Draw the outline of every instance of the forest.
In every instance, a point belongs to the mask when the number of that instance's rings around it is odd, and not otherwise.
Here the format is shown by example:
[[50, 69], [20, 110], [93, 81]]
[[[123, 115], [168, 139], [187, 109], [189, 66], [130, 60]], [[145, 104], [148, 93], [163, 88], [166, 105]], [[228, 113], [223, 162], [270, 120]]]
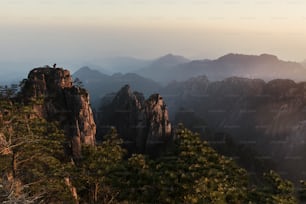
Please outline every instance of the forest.
[[42, 118], [36, 117], [32, 106], [42, 102], [37, 99], [26, 106], [14, 99], [14, 92], [12, 88], [2, 87], [0, 108], [1, 112], [0, 119], [0, 169], [2, 175], [0, 181], [0, 203], [7, 203], [296, 203], [305, 196], [306, 185], [302, 182], [299, 190], [295, 189], [292, 183], [282, 178], [272, 170], [263, 174], [261, 178], [253, 179], [246, 170], [238, 166], [233, 159], [218, 154], [206, 141], [202, 141], [199, 134], [190, 131], [180, 124], [175, 133], [176, 137], [162, 155], [154, 158], [144, 154], [129, 154], [122, 146], [122, 142], [115, 128], [110, 129], [101, 142], [93, 146], [83, 145], [81, 156], [77, 161], [67, 154], [67, 140], [62, 130], [56, 122], [49, 122]]

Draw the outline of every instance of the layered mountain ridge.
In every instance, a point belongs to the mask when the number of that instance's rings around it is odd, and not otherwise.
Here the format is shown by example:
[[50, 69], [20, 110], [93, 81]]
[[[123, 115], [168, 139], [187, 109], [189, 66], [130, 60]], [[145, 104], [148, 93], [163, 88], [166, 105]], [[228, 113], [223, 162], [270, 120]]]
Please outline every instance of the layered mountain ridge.
[[[305, 141], [306, 101], [306, 86], [305, 82], [296, 83], [292, 80], [286, 79], [277, 79], [267, 82], [260, 79], [252, 79], [237, 77], [231, 77], [221, 81], [210, 82], [205, 76], [199, 76], [183, 82], [173, 82], [166, 87], [160, 92], [164, 97], [168, 105], [169, 112], [171, 112], [175, 123], [183, 122], [185, 124], [190, 124], [189, 128], [204, 133], [207, 127], [218, 132], [230, 133], [234, 141], [251, 149], [255, 149], [271, 161], [275, 162], [279, 171], [287, 172], [287, 175], [298, 175], [306, 168], [303, 164], [306, 159], [304, 155]], [[191, 119], [190, 115], [194, 115], [194, 121], [190, 121]], [[218, 138], [219, 142], [222, 142], [224, 138]], [[204, 138], [210, 140], [216, 140], [213, 138]], [[297, 163], [295, 159], [302, 161]]]
[[284, 79], [289, 78], [297, 81], [301, 81], [305, 80], [306, 70], [304, 66], [300, 63], [281, 60], [275, 56], [270, 54], [253, 55], [237, 54], [231, 53], [212, 60], [194, 60], [188, 61], [173, 59], [171, 65], [164, 64], [155, 66], [154, 62], [150, 67], [135, 73], [141, 74], [141, 76], [150, 78], [161, 83], [166, 84], [172, 81], [184, 81], [190, 78], [202, 75], [206, 75], [211, 81], [222, 80], [226, 78], [235, 76], [239, 77], [256, 78], [260, 78], [267, 81], [280, 78]]
[[74, 78], [78, 78], [82, 81], [84, 86], [88, 91], [92, 97], [91, 96], [92, 101], [92, 105], [97, 108], [99, 104], [102, 97], [107, 94], [118, 90], [126, 84], [130, 84], [131, 88], [137, 88], [137, 90], [147, 95], [157, 91], [162, 86], [156, 82], [148, 78], [141, 77], [137, 74], [133, 73], [125, 73], [127, 74], [118, 73], [111, 75], [102, 74], [102, 73], [96, 70], [91, 69], [88, 67], [83, 67], [76, 71], [73, 75]]

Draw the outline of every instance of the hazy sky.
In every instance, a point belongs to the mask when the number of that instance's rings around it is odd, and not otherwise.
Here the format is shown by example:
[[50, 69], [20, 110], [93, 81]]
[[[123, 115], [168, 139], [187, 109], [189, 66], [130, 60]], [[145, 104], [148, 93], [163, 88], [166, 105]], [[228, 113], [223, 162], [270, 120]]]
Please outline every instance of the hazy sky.
[[1, 0], [0, 5], [0, 61], [29, 61], [34, 60], [38, 63], [58, 61], [69, 62], [80, 62], [110, 56], [132, 56], [140, 58], [154, 58], [169, 53], [179, 54], [191, 58], [216, 58], [230, 52], [252, 54], [269, 53], [277, 55], [282, 59], [301, 61], [306, 58], [306, 0], [185, 0], [60, 0]]

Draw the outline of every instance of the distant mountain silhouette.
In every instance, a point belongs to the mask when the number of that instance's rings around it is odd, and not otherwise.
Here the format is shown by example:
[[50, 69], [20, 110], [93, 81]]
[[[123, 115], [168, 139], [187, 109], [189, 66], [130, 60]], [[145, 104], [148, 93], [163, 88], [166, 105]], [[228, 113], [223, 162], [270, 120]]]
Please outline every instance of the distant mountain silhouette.
[[84, 67], [83, 67], [78, 70], [73, 74], [74, 78], [76, 78], [76, 77], [84, 79], [83, 83], [88, 83], [88, 80], [90, 80], [90, 82], [99, 81], [107, 79], [109, 76], [109, 75], [101, 73], [100, 71], [92, 69], [87, 66], [86, 66]]
[[156, 81], [163, 82], [168, 81], [168, 76], [164, 76], [165, 71], [167, 73], [170, 71], [174, 71], [175, 67], [183, 63], [186, 63], [190, 61], [190, 60], [182, 56], [175, 55], [171, 54], [167, 54], [167, 55], [161, 57], [153, 61], [152, 62], [151, 64], [144, 68], [136, 72], [137, 73], [142, 76], [151, 78], [152, 79]]
[[94, 70], [98, 71], [103, 74], [109, 75], [113, 74], [113, 71], [111, 71], [107, 69], [105, 69], [107, 68], [99, 64], [87, 62], [82, 64], [84, 64], [84, 66], [83, 66], [79, 69], [83, 68], [87, 68], [86, 67], [91, 69]]
[[176, 55], [174, 55], [170, 53], [166, 55], [159, 58], [155, 60], [151, 63], [151, 66], [170, 66], [168, 67], [173, 66], [183, 63], [189, 62], [190, 60], [182, 56]]
[[134, 73], [128, 73], [126, 74], [118, 73], [110, 75], [103, 74], [96, 70], [94, 70], [88, 67], [82, 67], [73, 74], [74, 79], [78, 78], [82, 81], [84, 86], [89, 92], [91, 96], [91, 101], [94, 108], [100, 100], [105, 94], [116, 91], [126, 84], [130, 84], [131, 87], [136, 89], [142, 92], [146, 95], [148, 95], [156, 92], [160, 89], [160, 85], [156, 82], [150, 79], [142, 77]]
[[194, 60], [189, 62], [177, 57], [168, 57], [178, 64], [173, 63], [169, 65], [168, 64], [164, 65], [162, 63], [154, 62], [148, 67], [138, 72], [140, 75], [145, 76], [165, 84], [174, 80], [179, 81], [183, 81], [195, 76], [206, 75], [209, 80], [222, 80], [228, 77], [234, 76], [252, 78], [260, 78], [266, 80], [270, 80], [278, 78], [291, 79], [297, 81], [301, 81], [306, 80], [306, 70], [300, 63], [283, 61], [277, 58], [276, 56], [267, 54], [257, 55], [251, 55], [235, 54], [231, 53], [214, 60]]

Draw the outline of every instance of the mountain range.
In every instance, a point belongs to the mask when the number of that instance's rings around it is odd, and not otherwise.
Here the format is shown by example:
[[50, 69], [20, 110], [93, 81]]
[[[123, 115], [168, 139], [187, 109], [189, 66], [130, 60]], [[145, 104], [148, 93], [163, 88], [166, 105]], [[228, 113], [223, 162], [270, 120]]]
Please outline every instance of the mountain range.
[[134, 73], [125, 73], [127, 74], [118, 73], [111, 75], [103, 74], [97, 70], [93, 70], [88, 67], [82, 67], [77, 71], [73, 74], [73, 78], [79, 78], [82, 82], [84, 86], [89, 92], [91, 96], [91, 101], [93, 106], [95, 107], [99, 104], [102, 97], [106, 94], [117, 91], [123, 86], [129, 83], [131, 87], [136, 89], [139, 91], [143, 92], [145, 96], [158, 91], [161, 86], [156, 82], [148, 78], [142, 77]]
[[[284, 61], [277, 58], [276, 56], [268, 54], [254, 55], [247, 55], [230, 53], [214, 60], [193, 60], [189, 61], [185, 58], [171, 55], [167, 55], [161, 58], [161, 61], [158, 60], [154, 62], [147, 68], [143, 70], [139, 70], [137, 73], [145, 77], [149, 77], [157, 81], [165, 84], [175, 80], [178, 81], [183, 81], [195, 76], [206, 75], [208, 79], [213, 81], [218, 80], [222, 80], [228, 77], [234, 76], [252, 78], [260, 78], [266, 80], [270, 80], [280, 78], [289, 78], [298, 81], [302, 81], [306, 79], [306, 70], [301, 63]], [[163, 62], [167, 60], [167, 64]]]
[[[206, 141], [201, 140], [200, 135], [189, 130], [182, 125], [174, 125], [169, 119], [168, 107], [162, 95], [156, 93], [147, 98], [142, 93], [132, 90], [129, 85], [123, 86], [99, 111], [96, 118], [89, 102], [89, 94], [79, 80], [73, 81], [70, 71], [63, 68], [45, 66], [32, 69], [22, 82], [20, 91], [8, 88], [1, 89], [0, 98], [0, 203], [170, 203], [297, 203], [298, 199], [295, 193], [301, 193], [298, 198], [302, 199], [305, 192], [303, 183], [300, 191], [296, 191], [291, 182], [284, 179], [271, 168], [265, 168], [264, 174], [255, 175], [253, 170], [241, 168], [233, 159], [220, 154]], [[235, 78], [220, 82], [209, 82], [205, 76], [187, 83], [203, 82], [197, 91], [196, 87], [189, 93], [202, 93], [201, 86], [207, 84], [207, 94], [220, 94], [224, 93], [248, 95], [261, 93], [263, 84], [264, 93], [290, 100], [291, 94], [298, 94], [305, 86], [289, 81], [277, 81], [265, 84], [262, 80], [250, 81], [246, 79]], [[83, 68], [79, 74], [96, 80], [103, 75], [97, 76], [99, 72]], [[223, 151], [228, 147], [229, 152], [237, 152], [237, 145], [225, 145]], [[296, 168], [304, 164], [303, 160], [293, 160]], [[260, 163], [254, 163], [249, 156], [248, 164], [257, 168]], [[166, 91], [180, 87], [177, 94], [186, 86], [170, 86]], [[248, 157], [253, 150], [248, 148], [244, 151]], [[184, 121], [193, 120], [197, 118], [185, 116]], [[192, 104], [194, 99], [190, 98], [186, 105]], [[203, 133], [202, 139], [211, 134]], [[279, 87], [285, 94], [277, 92]], [[101, 135], [102, 130], [109, 130]], [[272, 147], [274, 144], [266, 143]], [[298, 104], [292, 104], [299, 108]]]
[[[176, 79], [168, 75], [172, 72], [176, 71], [177, 67], [178, 66], [182, 64], [190, 62], [190, 60], [184, 57], [176, 55], [171, 54], [167, 54], [167, 55], [161, 57], [155, 60], [146, 67], [142, 69], [137, 70], [136, 73], [144, 77], [147, 77], [152, 79], [158, 82], [165, 84], [170, 81], [174, 79]], [[171, 73], [171, 75], [175, 75], [175, 73]]]
[[306, 74], [305, 61], [300, 63], [282, 60], [276, 56], [269, 54], [253, 55], [237, 54], [231, 53], [215, 59], [203, 59], [191, 60], [179, 55], [169, 54], [158, 58], [154, 60], [144, 60], [126, 57], [114, 58], [101, 62], [99, 66], [91, 64], [85, 65], [102, 73], [109, 75], [116, 73], [134, 73], [146, 78], [151, 79], [163, 85], [165, 85], [173, 81], [184, 81], [196, 76], [206, 75], [210, 81], [221, 80], [233, 76], [251, 78], [259, 78], [267, 81], [275, 79], [291, 79], [297, 81], [304, 81]]
[[117, 56], [119, 57], [113, 57], [97, 59], [92, 60], [89, 62], [84, 64], [94, 69], [96, 69], [105, 74], [112, 74], [120, 72], [121, 73], [125, 73], [136, 72], [136, 71], [148, 66], [153, 60], [149, 59], [149, 60], [144, 59], [140, 59], [133, 57], [121, 56]]
[[[181, 56], [170, 54], [166, 55], [151, 61], [140, 60], [133, 58], [123, 58], [114, 64], [115, 69], [111, 72], [122, 71], [114, 74], [110, 74], [109, 68], [103, 68], [95, 65], [92, 67], [85, 66], [76, 71], [73, 75], [74, 78], [79, 78], [83, 83], [84, 87], [88, 90], [92, 97], [93, 106], [99, 105], [99, 101], [105, 94], [116, 91], [126, 84], [130, 84], [131, 88], [141, 92], [146, 96], [152, 93], [157, 92], [163, 87], [174, 81], [186, 81], [193, 77], [201, 76], [205, 75], [210, 81], [223, 80], [226, 78], [234, 76], [254, 79], [259, 78], [265, 81], [276, 79], [291, 79], [295, 81], [306, 81], [306, 69], [301, 63], [284, 61], [279, 59], [274, 55], [264, 54], [258, 56], [254, 55], [232, 54], [228, 54], [217, 59], [213, 60], [206, 59], [204, 60], [190, 60]], [[126, 67], [124, 70], [124, 63]]]
[[[306, 71], [301, 63], [283, 61], [272, 55], [263, 54], [258, 56], [252, 55], [229, 54], [214, 60], [189, 60], [183, 57], [170, 54], [151, 62], [148, 66], [133, 73], [106, 75], [85, 66], [72, 75], [81, 79], [91, 95], [94, 107], [99, 108], [102, 98], [108, 93], [117, 91], [126, 84], [130, 84], [132, 89], [143, 93], [146, 97], [153, 93], [160, 93], [167, 105], [170, 115], [170, 119], [176, 124], [183, 122], [189, 128], [202, 133], [208, 128], [217, 132], [227, 133], [238, 144], [244, 147], [248, 146], [264, 155], [269, 160], [276, 161], [287, 158], [286, 161], [276, 167], [280, 171], [289, 172], [291, 178], [304, 168], [301, 161], [294, 169], [290, 168], [293, 159], [300, 155], [306, 147], [298, 141], [303, 141], [304, 122], [306, 118], [304, 114], [306, 105], [303, 97], [306, 85], [302, 82], [306, 75]], [[214, 137], [210, 138], [203, 138], [209, 140], [221, 140]], [[289, 144], [284, 147], [284, 143]]]

